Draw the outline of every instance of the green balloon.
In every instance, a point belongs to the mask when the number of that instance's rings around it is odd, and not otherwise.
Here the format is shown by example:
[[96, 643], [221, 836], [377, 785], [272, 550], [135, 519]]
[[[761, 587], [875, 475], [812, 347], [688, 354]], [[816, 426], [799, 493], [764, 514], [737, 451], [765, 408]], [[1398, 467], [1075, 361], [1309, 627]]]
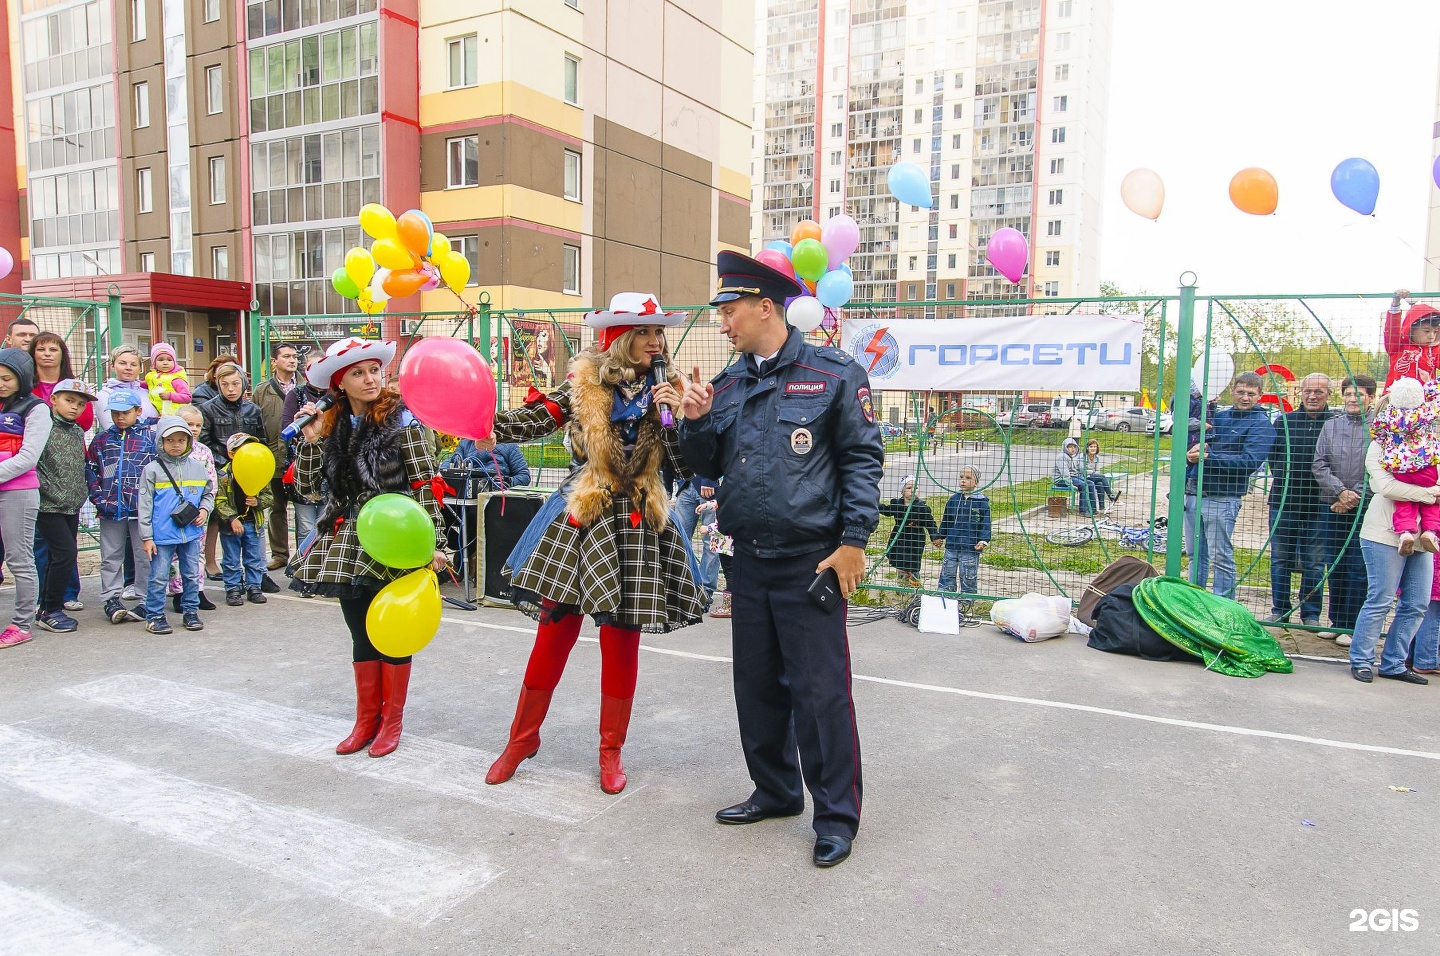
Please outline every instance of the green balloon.
[[332, 285], [336, 292], [346, 298], [355, 298], [359, 293], [360, 289], [348, 274], [345, 268], [341, 267], [336, 269], [332, 274]]
[[371, 557], [387, 567], [404, 570], [419, 568], [431, 564], [436, 548], [436, 532], [431, 517], [419, 503], [409, 496], [392, 493], [371, 498], [361, 509], [357, 521], [357, 531], [362, 548]]
[[808, 238], [795, 245], [791, 259], [796, 275], [807, 280], [818, 280], [828, 269], [828, 252], [819, 240]]

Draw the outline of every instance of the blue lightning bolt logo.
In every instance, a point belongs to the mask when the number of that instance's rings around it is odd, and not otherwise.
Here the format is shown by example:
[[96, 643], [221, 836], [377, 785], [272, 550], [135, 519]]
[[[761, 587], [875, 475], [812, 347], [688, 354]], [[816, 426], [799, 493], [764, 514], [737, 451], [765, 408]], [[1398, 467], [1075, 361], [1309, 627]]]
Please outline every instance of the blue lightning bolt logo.
[[874, 334], [872, 338], [862, 351], [873, 356], [872, 360], [867, 369], [867, 374], [871, 373], [888, 352], [889, 348], [884, 344], [883, 339], [888, 331], [888, 327], [881, 327]]

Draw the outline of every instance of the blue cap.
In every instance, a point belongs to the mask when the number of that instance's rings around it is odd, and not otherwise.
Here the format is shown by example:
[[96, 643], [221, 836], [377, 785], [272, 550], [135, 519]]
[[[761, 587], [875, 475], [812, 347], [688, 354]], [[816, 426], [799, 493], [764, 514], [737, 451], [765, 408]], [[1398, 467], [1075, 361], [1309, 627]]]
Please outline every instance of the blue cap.
[[719, 277], [718, 290], [709, 305], [715, 306], [748, 296], [769, 298], [782, 305], [790, 298], [805, 294], [806, 290], [797, 280], [765, 264], [742, 254], [722, 250], [717, 259], [717, 269]]
[[139, 397], [132, 389], [118, 389], [111, 392], [107, 397], [106, 408], [111, 412], [128, 410], [141, 408], [141, 402]]

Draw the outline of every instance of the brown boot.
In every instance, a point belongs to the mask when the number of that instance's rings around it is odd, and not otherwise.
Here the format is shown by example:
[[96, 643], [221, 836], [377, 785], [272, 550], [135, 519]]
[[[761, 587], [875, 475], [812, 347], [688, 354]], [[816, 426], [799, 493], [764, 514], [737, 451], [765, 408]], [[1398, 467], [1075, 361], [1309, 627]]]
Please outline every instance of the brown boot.
[[403, 714], [407, 696], [412, 663], [396, 664], [381, 662], [383, 688], [382, 721], [369, 751], [370, 757], [382, 757], [396, 750], [402, 732]]
[[487, 784], [500, 784], [512, 778], [520, 762], [537, 754], [540, 746], [539, 730], [548, 710], [554, 690], [533, 689], [522, 685], [519, 699], [508, 742], [502, 753], [490, 767], [486, 776]]
[[599, 760], [601, 789], [608, 794], [619, 794], [626, 785], [627, 780], [621, 760], [621, 751], [626, 739], [633, 698], [622, 699], [601, 695]]
[[720, 599], [717, 606], [710, 613], [710, 617], [720, 619], [730, 618], [732, 616], [731, 611], [731, 595], [729, 591], [725, 591], [720, 593]]
[[338, 755], [354, 754], [365, 748], [373, 740], [380, 725], [382, 705], [381, 661], [359, 661], [353, 664], [357, 695], [357, 715], [354, 727], [350, 735], [335, 748]]

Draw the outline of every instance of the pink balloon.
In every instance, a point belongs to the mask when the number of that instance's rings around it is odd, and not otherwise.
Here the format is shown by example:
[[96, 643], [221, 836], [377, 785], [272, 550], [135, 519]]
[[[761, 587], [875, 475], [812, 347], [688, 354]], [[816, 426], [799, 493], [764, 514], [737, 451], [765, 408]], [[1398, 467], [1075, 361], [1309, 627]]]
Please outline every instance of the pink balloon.
[[7, 250], [0, 246], [0, 279], [2, 279], [10, 274], [14, 266], [14, 260], [12, 254]]
[[987, 244], [986, 253], [987, 259], [992, 266], [1010, 281], [1017, 284], [1022, 280], [1028, 260], [1028, 243], [1023, 234], [1011, 227], [1005, 227], [993, 232]]
[[829, 256], [828, 268], [833, 271], [855, 251], [859, 243], [859, 225], [851, 216], [840, 214], [830, 218], [822, 228], [822, 242]]
[[485, 439], [492, 435], [497, 398], [495, 381], [488, 363], [472, 346], [463, 340], [442, 336], [430, 336], [415, 342], [406, 353], [400, 366], [399, 385], [406, 407], [424, 424], [443, 433], [464, 438]]
[[440, 273], [437, 267], [427, 262], [422, 264], [420, 271], [427, 276], [427, 281], [421, 286], [420, 291], [431, 291], [439, 287], [442, 281]]
[[756, 256], [756, 260], [794, 279], [795, 275], [793, 265], [788, 257], [780, 251], [771, 249], [765, 249]]

